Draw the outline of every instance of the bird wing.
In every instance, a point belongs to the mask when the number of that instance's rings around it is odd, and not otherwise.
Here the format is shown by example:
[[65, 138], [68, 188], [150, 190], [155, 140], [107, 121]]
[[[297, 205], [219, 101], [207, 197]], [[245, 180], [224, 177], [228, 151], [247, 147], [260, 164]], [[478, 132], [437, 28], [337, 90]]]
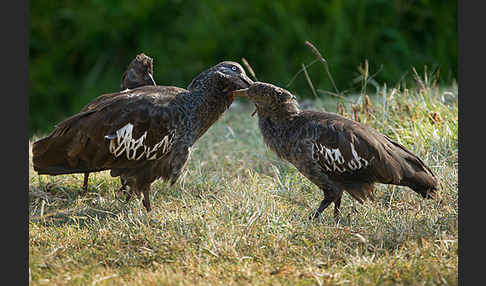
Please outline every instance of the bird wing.
[[39, 171], [63, 173], [92, 171], [114, 168], [134, 168], [147, 161], [157, 159], [168, 153], [176, 133], [174, 121], [179, 119], [174, 101], [176, 96], [188, 90], [174, 87], [146, 86], [123, 93], [103, 95], [90, 103], [85, 110], [59, 123], [50, 135], [34, 143], [33, 150], [34, 168]]
[[80, 110], [80, 113], [94, 109], [101, 103], [105, 103], [105, 104], [111, 99], [120, 95], [122, 95], [124, 94], [123, 90], [122, 92], [118, 92], [114, 93], [104, 94], [96, 98], [92, 101], [90, 102]]
[[317, 125], [317, 134], [312, 146], [312, 159], [317, 160], [322, 169], [330, 176], [338, 177], [347, 184], [355, 182], [375, 181], [386, 184], [390, 183], [409, 186], [423, 195], [426, 190], [437, 188], [437, 179], [428, 166], [417, 156], [412, 153], [403, 146], [385, 135], [365, 125], [333, 113], [315, 113], [311, 115], [313, 123]]
[[352, 174], [370, 167], [375, 160], [380, 161], [384, 156], [382, 144], [381, 145], [382, 135], [364, 125], [333, 113], [311, 113], [313, 123], [317, 129], [316, 135], [312, 147], [312, 153], [313, 159], [318, 161], [321, 166], [327, 173], [335, 175]]
[[165, 94], [169, 95], [175, 92], [188, 92], [184, 89], [177, 90], [180, 89], [176, 87], [162, 86], [157, 87], [155, 86], [142, 86], [137, 88], [131, 89], [127, 89], [119, 92], [104, 94], [96, 98], [84, 106], [80, 111], [80, 113], [94, 109], [98, 109], [108, 104], [112, 104], [116, 100], [115, 98], [119, 96], [131, 97], [137, 94], [148, 92], [160, 92], [161, 94]]

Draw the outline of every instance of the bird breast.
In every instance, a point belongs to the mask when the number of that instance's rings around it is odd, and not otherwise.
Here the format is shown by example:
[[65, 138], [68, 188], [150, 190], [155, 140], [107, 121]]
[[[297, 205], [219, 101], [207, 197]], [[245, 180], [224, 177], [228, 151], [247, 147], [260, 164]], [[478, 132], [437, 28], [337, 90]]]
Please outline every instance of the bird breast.
[[270, 117], [266, 116], [259, 116], [259, 126], [265, 143], [270, 149], [276, 153], [279, 158], [284, 159], [292, 163], [295, 163], [307, 156], [310, 145], [308, 143], [309, 139], [313, 137], [313, 130], [304, 125], [286, 120], [274, 120]]

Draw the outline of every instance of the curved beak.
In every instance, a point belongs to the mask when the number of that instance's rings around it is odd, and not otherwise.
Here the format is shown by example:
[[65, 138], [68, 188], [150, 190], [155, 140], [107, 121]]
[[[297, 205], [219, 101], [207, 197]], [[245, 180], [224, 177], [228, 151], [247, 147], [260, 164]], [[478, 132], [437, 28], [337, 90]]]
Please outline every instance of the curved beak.
[[[248, 97], [248, 89], [250, 88], [244, 88], [246, 89], [242, 89], [236, 90], [231, 93], [233, 96]], [[252, 117], [257, 113], [257, 109], [255, 109], [253, 113], [251, 115]]]
[[242, 89], [236, 90], [231, 93], [233, 96], [248, 97], [248, 88], [244, 88], [246, 89]]
[[239, 77], [240, 83], [243, 88], [247, 88], [254, 83], [253, 80], [252, 80], [245, 74], [240, 74]]

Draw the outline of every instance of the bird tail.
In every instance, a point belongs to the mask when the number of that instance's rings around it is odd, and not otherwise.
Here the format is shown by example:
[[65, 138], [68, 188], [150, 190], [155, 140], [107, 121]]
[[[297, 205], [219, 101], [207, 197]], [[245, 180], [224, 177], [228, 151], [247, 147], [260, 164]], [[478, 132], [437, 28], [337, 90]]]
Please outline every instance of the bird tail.
[[401, 166], [403, 172], [403, 176], [398, 184], [401, 185], [408, 186], [424, 198], [430, 198], [435, 197], [435, 193], [438, 189], [438, 182], [437, 178], [430, 168], [417, 156], [412, 153], [402, 145], [385, 136], [390, 143], [394, 146], [394, 151], [392, 155]]
[[64, 120], [56, 126], [56, 128], [47, 136], [34, 142], [32, 146], [32, 159], [34, 170], [41, 174], [57, 175], [62, 174], [81, 173], [97, 171], [91, 168], [83, 161], [79, 159], [79, 154], [89, 141], [87, 137], [80, 133], [73, 132], [72, 128], [80, 118], [93, 113], [95, 110], [90, 110], [76, 114]]
[[40, 174], [58, 175], [63, 174], [80, 173], [96, 171], [85, 165], [77, 156], [80, 150], [86, 142], [88, 138], [79, 138], [76, 136], [70, 136], [66, 135], [56, 136], [52, 134], [33, 143], [32, 150], [32, 161], [34, 170]]

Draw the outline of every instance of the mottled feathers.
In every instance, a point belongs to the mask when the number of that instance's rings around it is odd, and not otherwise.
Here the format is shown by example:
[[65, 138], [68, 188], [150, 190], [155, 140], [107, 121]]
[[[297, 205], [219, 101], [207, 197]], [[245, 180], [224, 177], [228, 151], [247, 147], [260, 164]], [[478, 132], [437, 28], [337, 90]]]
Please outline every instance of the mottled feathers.
[[424, 197], [429, 197], [433, 195], [438, 185], [437, 179], [429, 167], [425, 165], [423, 161], [404, 147], [388, 137], [365, 125], [331, 112], [319, 112], [307, 110], [300, 110], [297, 100], [291, 93], [286, 90], [271, 84], [258, 82], [246, 89], [234, 92], [234, 94], [248, 97], [256, 106], [259, 118], [259, 126], [266, 145], [281, 158], [290, 162], [306, 177], [324, 191], [325, 197], [314, 216], [317, 217], [330, 203], [335, 202], [335, 216], [338, 216], [342, 192], [347, 191], [352, 197], [361, 202], [369, 198], [373, 198], [373, 183], [379, 183], [401, 185], [409, 187]]
[[134, 194], [144, 193], [144, 205], [149, 212], [151, 208], [148, 196], [151, 182], [159, 178], [169, 180], [172, 184], [178, 179], [189, 157], [191, 147], [230, 106], [234, 98], [229, 92], [248, 87], [252, 82], [239, 64], [232, 62], [222, 62], [197, 76], [188, 89], [166, 86], [144, 86], [117, 93], [103, 95], [92, 101], [79, 113], [63, 121], [46, 137], [35, 142], [32, 149], [34, 170], [41, 174], [53, 175], [75, 173], [87, 173], [96, 171], [109, 170], [112, 176], [121, 176]]

